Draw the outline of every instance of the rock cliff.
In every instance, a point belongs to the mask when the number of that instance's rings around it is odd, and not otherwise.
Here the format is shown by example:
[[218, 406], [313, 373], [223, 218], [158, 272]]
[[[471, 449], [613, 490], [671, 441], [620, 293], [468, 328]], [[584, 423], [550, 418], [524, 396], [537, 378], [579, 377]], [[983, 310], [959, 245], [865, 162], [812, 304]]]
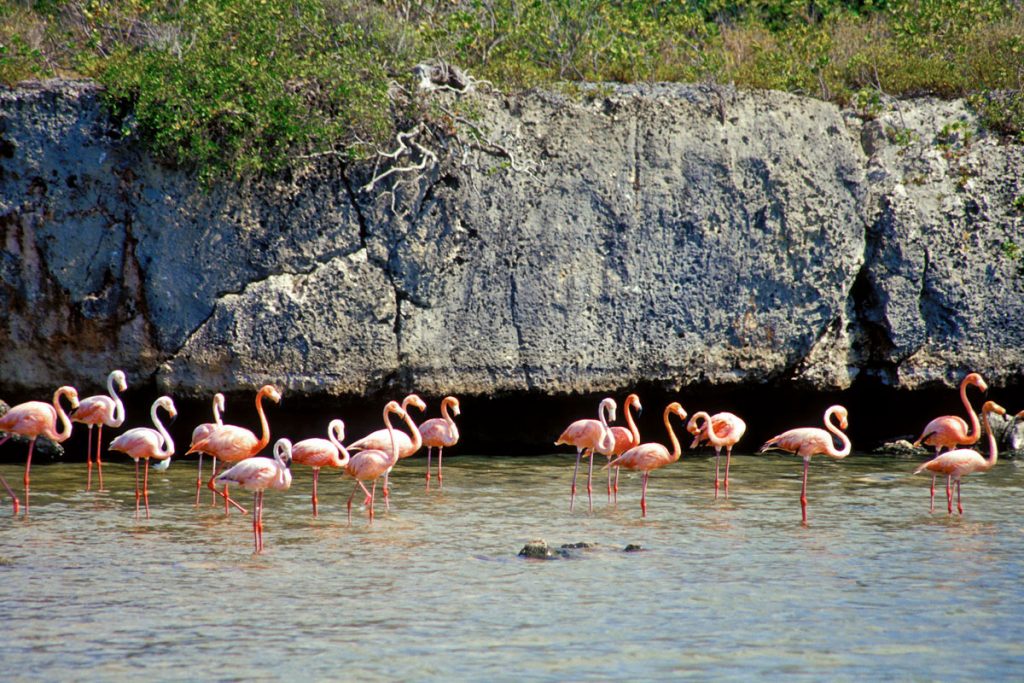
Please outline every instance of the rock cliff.
[[514, 392], [549, 395], [619, 389], [641, 382], [671, 390], [688, 385], [736, 386], [793, 383], [820, 391], [842, 390], [865, 378], [897, 389], [955, 384], [968, 369], [980, 371], [992, 385], [1018, 384], [1024, 357], [1024, 148], [986, 133], [963, 102], [901, 100], [865, 117], [821, 101], [774, 92], [740, 92], [691, 86], [623, 86], [572, 97], [538, 91], [520, 95], [474, 94], [475, 125], [516, 154], [514, 165], [485, 154], [436, 168], [391, 195], [388, 182], [361, 193], [372, 170], [327, 157], [282, 176], [204, 187], [186, 171], [159, 165], [103, 113], [96, 85], [55, 80], [0, 92], [0, 289], [5, 315], [0, 325], [0, 388], [47, 391], [61, 383], [97, 384], [113, 366], [185, 395], [271, 383], [307, 396], [355, 396], [414, 386], [424, 393], [488, 394]]

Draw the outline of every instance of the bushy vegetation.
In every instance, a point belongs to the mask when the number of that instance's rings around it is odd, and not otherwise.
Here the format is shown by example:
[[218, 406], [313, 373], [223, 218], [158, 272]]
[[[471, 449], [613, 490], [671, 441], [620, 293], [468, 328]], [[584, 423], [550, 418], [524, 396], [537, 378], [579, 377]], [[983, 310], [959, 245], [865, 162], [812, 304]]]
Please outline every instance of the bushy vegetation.
[[424, 61], [443, 59], [505, 90], [578, 81], [670, 81], [735, 83], [738, 87], [774, 88], [852, 104], [874, 101], [881, 95], [969, 97], [987, 125], [1004, 134], [1024, 139], [1024, 0], [616, 0], [40, 0], [0, 4], [0, 82], [13, 83], [27, 78], [60, 75], [90, 76], [106, 84], [110, 106], [124, 118], [127, 133], [140, 135], [169, 162], [194, 165], [207, 176], [273, 171], [308, 153], [355, 154], [383, 141], [402, 112], [395, 110], [394, 83], [411, 88], [411, 66]]

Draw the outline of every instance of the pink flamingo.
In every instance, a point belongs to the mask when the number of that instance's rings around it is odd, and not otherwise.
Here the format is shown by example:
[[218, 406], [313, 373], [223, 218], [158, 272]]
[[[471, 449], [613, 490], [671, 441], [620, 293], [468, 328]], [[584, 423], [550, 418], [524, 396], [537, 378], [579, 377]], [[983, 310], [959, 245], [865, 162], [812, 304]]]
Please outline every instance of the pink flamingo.
[[[622, 454], [629, 449], [640, 444], [640, 435], [630, 410], [634, 405], [638, 414], [642, 414], [642, 407], [638, 395], [630, 394], [626, 399], [623, 405], [623, 410], [627, 427], [614, 426], [610, 428], [616, 442], [610, 453], [606, 454], [609, 461]], [[614, 485], [615, 501], [617, 504], [617, 498], [619, 474], [619, 468], [615, 467], [615, 478]], [[609, 477], [608, 482], [608, 494], [610, 500], [612, 491], [611, 468], [607, 468]]]
[[[770, 439], [758, 450], [759, 454], [774, 448], [797, 454], [804, 459], [803, 482], [801, 494], [802, 524], [807, 525], [807, 500], [806, 495], [808, 471], [810, 460], [813, 455], [824, 454], [836, 459], [845, 458], [851, 451], [851, 442], [843, 431], [848, 428], [848, 411], [844, 406], [834, 405], [827, 409], [824, 415], [824, 423], [828, 431], [811, 427], [791, 429]], [[838, 437], [843, 445], [842, 449], [836, 450], [832, 437], [833, 434]], [[838, 428], [830, 421], [833, 415], [839, 415], [839, 424]]]
[[710, 416], [705, 411], [699, 411], [692, 416], [687, 426], [687, 430], [695, 437], [690, 448], [695, 448], [704, 443], [709, 443], [715, 448], [716, 456], [715, 481], [715, 498], [717, 499], [719, 491], [719, 475], [720, 451], [724, 446], [727, 451], [727, 461], [724, 482], [725, 494], [728, 498], [729, 484], [729, 473], [731, 458], [731, 449], [742, 437], [745, 432], [746, 424], [740, 417], [728, 412], [723, 412]]
[[[67, 396], [73, 410], [79, 406], [77, 390], [69, 386], [62, 386], [54, 393], [52, 405], [37, 401], [30, 401], [11, 407], [7, 413], [0, 417], [0, 431], [9, 433], [0, 440], [0, 445], [8, 440], [13, 433], [30, 439], [24, 477], [25, 515], [29, 515], [30, 477], [31, 459], [36, 439], [41, 435], [60, 444], [71, 436], [72, 425], [60, 402], [61, 396]], [[3, 484], [13, 499], [14, 515], [19, 512], [19, 501], [5, 480]], [[57, 422], [59, 418], [61, 429], [57, 431]]]
[[609, 463], [606, 467], [618, 466], [635, 471], [642, 471], [642, 491], [641, 504], [642, 516], [646, 517], [647, 508], [646, 503], [646, 494], [650, 473], [655, 470], [677, 461], [681, 455], [681, 446], [674, 432], [669, 419], [672, 414], [677, 415], [681, 421], [685, 421], [687, 414], [679, 402], [673, 402], [667, 405], [663, 413], [663, 421], [673, 448], [671, 454], [664, 445], [654, 442], [644, 443], [631, 448]]
[[[190, 449], [200, 442], [204, 440], [212, 433], [214, 429], [223, 425], [221, 414], [225, 408], [225, 399], [224, 394], [218, 392], [214, 395], [212, 407], [214, 418], [214, 422], [210, 423], [203, 423], [197, 426], [193, 431], [190, 444]], [[202, 476], [203, 457], [204, 453], [198, 450], [199, 455], [196, 488], [196, 494], [195, 505], [198, 506], [200, 502], [200, 495], [203, 481]], [[216, 472], [216, 458], [214, 458], [213, 471]]]
[[292, 477], [289, 467], [291, 463], [292, 445], [288, 439], [282, 438], [275, 443], [273, 460], [263, 457], [251, 457], [241, 461], [215, 477], [215, 482], [227, 488], [228, 484], [236, 484], [247, 490], [254, 492], [253, 513], [253, 530], [256, 555], [264, 550], [263, 537], [263, 496], [266, 489], [286, 490], [290, 488]]
[[317, 438], [305, 439], [294, 444], [291, 448], [291, 454], [292, 462], [313, 467], [313, 484], [311, 500], [314, 517], [318, 517], [318, 476], [321, 467], [344, 468], [350, 459], [349, 451], [341, 444], [345, 437], [345, 430], [343, 421], [339, 419], [330, 420], [327, 431], [329, 439]]
[[[967, 398], [966, 391], [968, 385], [973, 385], [983, 392], [987, 392], [988, 387], [980, 374], [972, 372], [965, 376], [960, 385], [960, 397], [971, 422], [969, 430], [966, 422], [959, 416], [948, 415], [935, 418], [927, 424], [918, 440], [914, 442], [914, 446], [926, 445], [934, 446], [936, 458], [944, 449], [951, 450], [960, 446], [968, 446], [976, 444], [980, 438], [981, 430], [978, 417]], [[930, 492], [932, 505], [930, 511], [934, 512], [934, 499], [936, 476], [933, 472]], [[950, 502], [952, 497], [951, 478], [947, 476], [946, 485], [947, 498]]]
[[[933, 474], [933, 483], [931, 491], [930, 513], [934, 511], [934, 477], [938, 474], [947, 475], [947, 482], [951, 479], [956, 482], [958, 512], [962, 515], [963, 511], [961, 500], [961, 481], [962, 477], [975, 472], [984, 472], [994, 468], [998, 459], [998, 451], [995, 438], [991, 428], [989, 414], [1005, 415], [1005, 409], [992, 401], [987, 401], [984, 405], [982, 411], [989, 442], [989, 456], [986, 460], [974, 449], [958, 449], [948, 451], [921, 465], [915, 470], [914, 475], [926, 470]], [[947, 496], [948, 514], [952, 514], [952, 495], [951, 490]], [[1024, 410], [1016, 416], [1024, 416]]]
[[[390, 437], [387, 429], [379, 429], [353, 443], [348, 447], [351, 452], [372, 449], [386, 451], [390, 449]], [[405, 459], [415, 454], [422, 446], [422, 436], [418, 428], [413, 426], [409, 435], [402, 431], [396, 431], [394, 436], [399, 448], [399, 459]], [[408, 412], [409, 406], [417, 407], [421, 412], [427, 408], [425, 402], [415, 394], [410, 394], [402, 400], [401, 407]], [[383, 491], [386, 509], [389, 509], [389, 478], [391, 467], [384, 476]]]
[[[263, 385], [257, 393], [255, 403], [261, 426], [261, 437], [257, 438], [252, 431], [235, 425], [222, 425], [213, 430], [206, 438], [193, 445], [186, 454], [197, 452], [204, 452], [227, 464], [237, 463], [262, 451], [270, 442], [270, 429], [262, 405], [262, 399], [266, 397], [278, 404], [281, 399], [281, 392], [273, 385]], [[222, 493], [217, 490], [214, 484], [216, 472], [207, 483], [208, 488], [223, 496], [225, 503], [225, 514], [229, 513], [229, 503], [245, 513], [244, 509], [231, 498], [226, 484]]]
[[[388, 451], [376, 449], [366, 449], [352, 455], [345, 467], [345, 473], [357, 481], [347, 502], [349, 523], [351, 523], [351, 512], [352, 500], [358, 487], [362, 488], [369, 503], [369, 518], [372, 524], [374, 517], [374, 506], [376, 483], [399, 459], [398, 446], [396, 436], [398, 432], [391, 424], [389, 415], [393, 413], [405, 421], [410, 430], [415, 429], [408, 415], [396, 401], [389, 401], [383, 410], [383, 419], [389, 433], [390, 447]], [[373, 481], [373, 490], [367, 490], [364, 482]]]
[[118, 389], [123, 392], [127, 389], [125, 373], [118, 369], [110, 373], [107, 380], [108, 395], [96, 395], [84, 398], [70, 416], [71, 421], [88, 425], [87, 466], [87, 491], [91, 490], [91, 478], [93, 466], [92, 453], [92, 432], [94, 425], [99, 427], [96, 445], [96, 461], [99, 479], [99, 490], [103, 492], [103, 483], [101, 454], [102, 430], [104, 425], [114, 428], [121, 426], [125, 419], [124, 405], [115, 391], [115, 382]]
[[566, 428], [555, 443], [555, 445], [571, 445], [577, 448], [577, 457], [571, 486], [570, 511], [574, 510], [574, 502], [576, 491], [576, 483], [580, 461], [584, 455], [590, 459], [587, 488], [590, 512], [592, 508], [592, 489], [593, 455], [595, 451], [604, 455], [611, 453], [615, 445], [615, 438], [607, 422], [615, 420], [616, 406], [614, 399], [607, 397], [600, 402], [598, 410], [599, 420], [583, 419], [575, 421]]
[[152, 404], [150, 414], [156, 429], [141, 427], [130, 429], [119, 436], [109, 444], [109, 450], [125, 453], [135, 461], [135, 517], [139, 518], [140, 489], [139, 484], [139, 459], [146, 459], [144, 478], [141, 495], [145, 502], [146, 518], [151, 518], [148, 499], [148, 460], [153, 459], [160, 461], [169, 459], [174, 453], [174, 442], [159, 419], [156, 409], [163, 408], [172, 419], [178, 414], [171, 398], [167, 396], [161, 396]]
[[443, 455], [443, 448], [455, 446], [459, 439], [459, 431], [454, 420], [449, 414], [449, 407], [455, 416], [460, 416], [460, 404], [458, 399], [452, 396], [448, 396], [443, 399], [441, 406], [442, 417], [429, 419], [420, 425], [418, 429], [422, 439], [422, 444], [428, 447], [426, 481], [426, 487], [429, 491], [431, 460], [431, 453], [433, 448], [438, 448], [437, 479], [439, 488], [443, 488], [442, 459]]

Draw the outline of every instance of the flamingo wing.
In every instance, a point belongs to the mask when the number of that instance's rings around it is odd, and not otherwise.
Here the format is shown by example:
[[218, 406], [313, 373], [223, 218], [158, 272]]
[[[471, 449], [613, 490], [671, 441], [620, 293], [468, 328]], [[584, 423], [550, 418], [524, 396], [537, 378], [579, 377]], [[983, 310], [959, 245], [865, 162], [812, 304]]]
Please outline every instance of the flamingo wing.
[[72, 421], [85, 424], [95, 425], [112, 420], [115, 405], [112, 399], [108, 396], [97, 395], [88, 397], [80, 402], [79, 407], [72, 411], [69, 416]]
[[770, 439], [761, 447], [760, 452], [775, 448], [794, 453], [806, 457], [812, 455], [826, 452], [826, 444], [832, 444], [831, 435], [824, 430], [818, 428], [807, 427], [788, 430]]
[[157, 431], [150, 428], [139, 427], [126, 431], [109, 443], [108, 450], [122, 452], [134, 459], [148, 458], [159, 452], [163, 437]]
[[50, 428], [55, 426], [57, 418], [55, 409], [51, 405], [36, 401], [32, 401], [14, 406], [4, 415], [0, 419], [0, 431], [11, 432], [24, 436], [33, 437], [44, 433]]
[[248, 490], [253, 491], [266, 489], [278, 477], [279, 467], [275, 461], [264, 457], [254, 457], [243, 460], [216, 477], [216, 483], [220, 485], [231, 484], [239, 485]]
[[985, 465], [985, 459], [976, 451], [972, 449], [956, 449], [942, 454], [918, 467], [914, 472], [914, 475], [926, 470], [936, 474], [951, 476], [959, 476], [972, 472]]
[[610, 462], [608, 466], [616, 466], [631, 470], [650, 471], [663, 466], [672, 461], [669, 451], [664, 445], [657, 443], [645, 443], [632, 448]]
[[[353, 443], [347, 447], [349, 451], [373, 450], [390, 451], [392, 447], [388, 429], [382, 429], [374, 432]], [[395, 441], [399, 450], [399, 456], [404, 458], [413, 453], [413, 443], [411, 438], [406, 432], [395, 429]]]
[[330, 440], [321, 438], [311, 438], [296, 443], [292, 449], [292, 462], [314, 467], [337, 467], [340, 461], [338, 450]]
[[213, 430], [207, 438], [193, 445], [189, 452], [196, 452], [200, 451], [212, 455], [225, 462], [233, 462], [250, 457], [259, 442], [256, 436], [250, 430], [232, 425], [222, 425]]
[[378, 450], [364, 450], [352, 456], [345, 470], [346, 474], [358, 480], [371, 480], [383, 475], [389, 467], [390, 459], [385, 452]]

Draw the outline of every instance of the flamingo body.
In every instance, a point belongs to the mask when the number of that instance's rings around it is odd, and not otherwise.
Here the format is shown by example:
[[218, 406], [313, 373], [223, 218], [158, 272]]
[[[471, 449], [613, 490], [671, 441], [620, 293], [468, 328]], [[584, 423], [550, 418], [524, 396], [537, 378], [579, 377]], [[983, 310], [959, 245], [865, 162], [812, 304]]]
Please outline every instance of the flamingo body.
[[418, 429], [423, 445], [428, 448], [426, 480], [426, 486], [429, 490], [430, 482], [430, 473], [432, 449], [438, 448], [438, 465], [437, 478], [439, 488], [443, 488], [443, 474], [442, 467], [443, 449], [457, 444], [460, 437], [458, 428], [449, 410], [456, 416], [460, 415], [460, 402], [455, 396], [447, 396], [442, 400], [441, 407], [442, 417], [429, 419], [419, 425]]
[[686, 412], [678, 402], [672, 402], [666, 406], [663, 415], [663, 421], [673, 448], [671, 452], [662, 444], [655, 442], [642, 443], [629, 449], [616, 458], [610, 461], [606, 467], [620, 467], [631, 470], [643, 472], [641, 504], [642, 516], [646, 517], [646, 494], [649, 477], [651, 472], [678, 460], [681, 455], [681, 447], [670, 423], [670, 415], [676, 414], [682, 421], [687, 417]]
[[241, 461], [215, 477], [214, 482], [227, 488], [230, 483], [254, 492], [253, 511], [253, 527], [255, 550], [257, 554], [263, 551], [263, 496], [266, 489], [285, 490], [291, 487], [292, 477], [290, 469], [292, 446], [288, 439], [279, 439], [275, 446], [273, 459], [262, 457], [251, 457]]
[[[176, 416], [176, 409], [171, 397], [163, 396], [155, 401], [151, 408], [151, 418], [157, 429], [142, 427], [130, 429], [116, 438], [110, 443], [108, 450], [125, 453], [135, 461], [136, 473], [136, 517], [138, 517], [140, 497], [144, 500], [147, 520], [150, 516], [148, 500], [148, 460], [168, 460], [174, 454], [174, 442], [160, 421], [156, 412], [158, 408], [163, 408], [172, 418]], [[147, 461], [141, 492], [139, 485], [139, 460], [143, 459]]]
[[[69, 386], [62, 386], [54, 392], [52, 405], [37, 401], [31, 401], [13, 406], [0, 419], [0, 432], [19, 435], [29, 439], [29, 445], [24, 476], [25, 498], [25, 515], [29, 515], [30, 479], [31, 460], [36, 440], [40, 435], [59, 443], [70, 437], [72, 429], [71, 421], [60, 404], [60, 397], [67, 396], [73, 410], [79, 406], [77, 390]], [[14, 514], [18, 513], [20, 506], [19, 500], [5, 480], [0, 476], [0, 481], [12, 498]], [[5, 443], [10, 436], [0, 437], [0, 444]], [[58, 420], [61, 424], [61, 430], [56, 429]]]
[[[851, 442], [843, 431], [848, 427], [848, 411], [844, 406], [834, 405], [825, 410], [824, 419], [827, 430], [809, 427], [791, 429], [768, 440], [757, 452], [762, 453], [770, 449], [779, 449], [799, 455], [804, 459], [803, 480], [801, 495], [802, 523], [807, 525], [807, 501], [806, 494], [809, 463], [812, 456], [822, 454], [838, 459], [844, 458], [851, 452]], [[833, 434], [843, 443], [842, 449], [836, 449], [833, 440]], [[832, 415], [838, 415], [840, 419], [838, 429], [831, 421]]]

